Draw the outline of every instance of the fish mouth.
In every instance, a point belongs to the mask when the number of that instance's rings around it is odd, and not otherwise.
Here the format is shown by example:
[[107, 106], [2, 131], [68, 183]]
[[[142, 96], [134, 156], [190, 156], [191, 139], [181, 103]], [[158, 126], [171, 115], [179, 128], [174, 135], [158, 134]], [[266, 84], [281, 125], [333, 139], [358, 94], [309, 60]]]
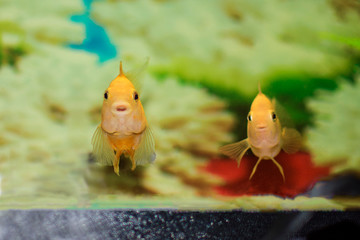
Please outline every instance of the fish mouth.
[[127, 107], [124, 105], [120, 105], [116, 107], [116, 111], [118, 112], [122, 112], [127, 110]]
[[258, 126], [257, 125], [256, 130], [261, 132], [266, 130], [268, 128], [266, 126], [260, 125], [262, 126]]
[[131, 109], [129, 104], [125, 102], [115, 102], [112, 106], [112, 110], [113, 114], [119, 115], [123, 115], [128, 113], [131, 112]]

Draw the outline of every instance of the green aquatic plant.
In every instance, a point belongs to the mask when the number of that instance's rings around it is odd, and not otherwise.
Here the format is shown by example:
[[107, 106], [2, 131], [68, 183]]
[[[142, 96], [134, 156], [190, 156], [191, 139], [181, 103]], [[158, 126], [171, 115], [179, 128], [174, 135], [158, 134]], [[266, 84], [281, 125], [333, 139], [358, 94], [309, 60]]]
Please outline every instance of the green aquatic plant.
[[[258, 80], [262, 81], [264, 86], [270, 84], [274, 79], [274, 75], [289, 75], [293, 76], [314, 75], [324, 79], [329, 79], [340, 72], [344, 72], [348, 70], [355, 56], [351, 55], [339, 44], [329, 41], [325, 41], [320, 35], [325, 32], [338, 35], [359, 38], [360, 32], [358, 25], [360, 16], [350, 11], [345, 11], [343, 19], [338, 16], [333, 4], [326, 0], [312, 1], [284, 1], [266, 2], [262, 1], [208, 0], [193, 1], [189, 0], [179, 1], [148, 1], [144, 0], [130, 1], [109, 1], [94, 2], [93, 9], [93, 16], [97, 21], [105, 26], [114, 42], [121, 48], [124, 57], [135, 59], [139, 56], [152, 56], [152, 71], [164, 75], [176, 75], [193, 84], [202, 83], [216, 92], [224, 95], [228, 92], [235, 92], [243, 98], [250, 100], [256, 93]], [[304, 19], [304, 11], [308, 17]]]
[[354, 48], [358, 50], [360, 50], [360, 38], [354, 38], [342, 36], [332, 35], [328, 34], [324, 34], [324, 38], [327, 39], [332, 40], [332, 41], [341, 43]]
[[15, 66], [20, 57], [24, 55], [28, 51], [29, 47], [25, 42], [25, 34], [24, 30], [17, 25], [11, 22], [5, 21], [0, 21], [0, 66], [4, 64], [8, 64], [12, 66]]
[[20, 57], [24, 55], [26, 52], [25, 47], [24, 47], [21, 45], [16, 46], [12, 47], [2, 47], [0, 43], [0, 47], [2, 51], [2, 53], [0, 53], [0, 66], [3, 64], [8, 64], [14, 66], [15, 66]]
[[325, 78], [310, 76], [276, 76], [270, 83], [270, 84], [264, 87], [264, 92], [266, 92], [269, 97], [274, 98], [279, 102], [284, 109], [285, 113], [288, 114], [291, 121], [299, 130], [304, 128], [312, 123], [312, 114], [306, 107], [305, 103], [308, 98], [313, 97], [317, 90], [321, 89], [325, 90], [329, 90], [334, 91], [337, 87], [337, 83], [335, 79]]
[[308, 140], [307, 145], [314, 155], [314, 160], [317, 164], [324, 165], [333, 165], [333, 172], [352, 171], [360, 172], [360, 155], [358, 143], [360, 142], [360, 128], [358, 123], [360, 120], [360, 110], [359, 106], [360, 98], [360, 78], [356, 76], [354, 84], [345, 81], [341, 82], [337, 91], [333, 92], [323, 91], [319, 93], [317, 97], [311, 100], [307, 103], [308, 107], [314, 112], [314, 126], [310, 127], [306, 134]]

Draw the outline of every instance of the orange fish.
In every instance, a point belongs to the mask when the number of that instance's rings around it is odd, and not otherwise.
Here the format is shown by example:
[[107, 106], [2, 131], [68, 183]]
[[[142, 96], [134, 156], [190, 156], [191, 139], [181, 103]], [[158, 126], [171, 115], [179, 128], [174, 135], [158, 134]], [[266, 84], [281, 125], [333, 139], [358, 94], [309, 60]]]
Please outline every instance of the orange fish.
[[255, 172], [261, 160], [272, 160], [279, 170], [285, 182], [285, 178], [283, 170], [280, 164], [274, 159], [279, 153], [281, 149], [288, 153], [295, 153], [301, 147], [301, 134], [294, 129], [290, 128], [282, 128], [278, 117], [275, 111], [275, 101], [270, 101], [261, 91], [259, 83], [259, 92], [253, 101], [250, 111], [247, 118], [248, 122], [247, 127], [247, 132], [248, 138], [236, 143], [226, 145], [220, 148], [220, 152], [228, 156], [237, 160], [239, 166], [242, 158], [247, 150], [251, 149], [254, 155], [258, 157], [258, 161], [254, 167], [249, 179], [251, 179]]
[[115, 174], [119, 175], [119, 161], [122, 154], [130, 158], [132, 165], [132, 170], [136, 169], [136, 165], [142, 165], [147, 163], [151, 163], [156, 159], [154, 138], [146, 119], [143, 107], [140, 100], [140, 95], [136, 90], [132, 82], [124, 75], [121, 61], [120, 63], [120, 74], [113, 80], [105, 91], [101, 115], [101, 123], [97, 128], [92, 139], [93, 153], [97, 161], [106, 165], [113, 165]]

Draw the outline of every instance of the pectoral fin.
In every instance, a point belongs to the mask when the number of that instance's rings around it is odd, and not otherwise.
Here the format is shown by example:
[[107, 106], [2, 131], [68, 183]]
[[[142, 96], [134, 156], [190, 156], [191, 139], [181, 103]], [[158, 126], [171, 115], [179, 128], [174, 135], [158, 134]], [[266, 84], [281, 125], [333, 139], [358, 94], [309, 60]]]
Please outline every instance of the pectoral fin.
[[248, 144], [248, 139], [247, 139], [242, 140], [242, 141], [220, 147], [219, 151], [223, 154], [228, 156], [231, 158], [236, 159], [237, 163], [238, 163], [238, 167], [240, 166], [240, 162], [242, 158], [245, 153], [250, 147], [249, 142]]
[[296, 130], [292, 128], [284, 128], [282, 132], [282, 137], [283, 143], [282, 147], [285, 152], [290, 154], [293, 153], [297, 152], [301, 146], [302, 141], [300, 133]]
[[156, 158], [155, 149], [155, 143], [153, 135], [151, 129], [147, 126], [143, 133], [142, 134], [141, 139], [139, 145], [135, 151], [134, 155], [134, 159], [132, 169], [133, 170], [135, 169], [136, 165], [143, 165], [145, 164], [154, 162], [155, 158]]
[[114, 151], [111, 146], [106, 133], [103, 130], [100, 125], [99, 125], [95, 131], [93, 136], [91, 142], [93, 146], [93, 154], [96, 160], [100, 163], [104, 165], [113, 165], [113, 163], [115, 156]]

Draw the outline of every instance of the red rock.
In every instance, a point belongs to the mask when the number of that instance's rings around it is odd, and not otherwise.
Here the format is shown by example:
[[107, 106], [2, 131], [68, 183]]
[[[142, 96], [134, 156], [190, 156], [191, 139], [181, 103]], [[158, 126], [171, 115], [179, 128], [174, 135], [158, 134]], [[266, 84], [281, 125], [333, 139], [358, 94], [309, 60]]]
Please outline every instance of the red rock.
[[271, 160], [262, 160], [251, 180], [248, 179], [255, 164], [258, 158], [250, 154], [246, 154], [241, 161], [239, 169], [235, 160], [227, 159], [212, 159], [209, 163], [203, 170], [221, 177], [227, 183], [221, 186], [216, 186], [215, 190], [218, 194], [228, 196], [255, 195], [260, 195], [271, 194], [283, 197], [294, 197], [311, 189], [318, 180], [328, 175], [330, 171], [330, 167], [318, 167], [313, 164], [310, 153], [300, 152], [293, 154], [288, 154], [283, 151], [275, 158], [283, 168], [285, 177], [285, 183], [278, 169]]

